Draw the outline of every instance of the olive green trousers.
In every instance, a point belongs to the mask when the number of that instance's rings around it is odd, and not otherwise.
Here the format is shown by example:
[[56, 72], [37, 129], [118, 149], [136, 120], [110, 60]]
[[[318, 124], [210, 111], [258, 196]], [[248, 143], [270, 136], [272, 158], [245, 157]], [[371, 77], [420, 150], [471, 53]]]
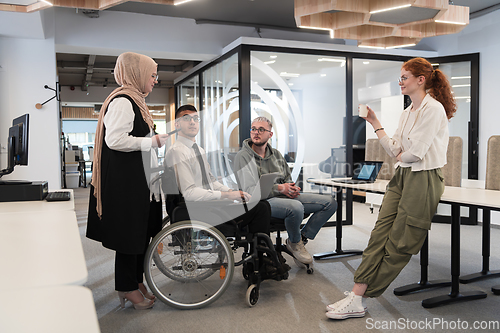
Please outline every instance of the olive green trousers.
[[382, 203], [376, 224], [371, 233], [368, 245], [363, 252], [362, 261], [354, 276], [354, 282], [368, 284], [365, 296], [370, 297], [378, 297], [383, 293], [409, 261], [412, 255], [417, 254], [425, 240], [428, 231], [431, 227], [431, 222], [444, 189], [444, 180], [440, 169], [427, 170], [412, 172], [410, 168], [404, 168], [398, 167], [393, 178], [389, 181]]

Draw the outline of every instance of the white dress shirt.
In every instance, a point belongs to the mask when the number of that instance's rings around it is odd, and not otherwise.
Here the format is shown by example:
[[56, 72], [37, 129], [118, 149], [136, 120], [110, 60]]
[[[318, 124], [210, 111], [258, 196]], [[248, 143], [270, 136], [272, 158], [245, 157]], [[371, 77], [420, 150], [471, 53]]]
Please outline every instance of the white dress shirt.
[[203, 160], [210, 185], [210, 189], [203, 188], [201, 168], [193, 148], [194, 141], [180, 136], [179, 135], [176, 141], [167, 152], [165, 159], [168, 166], [174, 167], [179, 189], [186, 201], [197, 201], [216, 200], [221, 199], [221, 192], [226, 192], [231, 189], [217, 181], [210, 171], [210, 166], [207, 161], [205, 151], [202, 147], [198, 146]]

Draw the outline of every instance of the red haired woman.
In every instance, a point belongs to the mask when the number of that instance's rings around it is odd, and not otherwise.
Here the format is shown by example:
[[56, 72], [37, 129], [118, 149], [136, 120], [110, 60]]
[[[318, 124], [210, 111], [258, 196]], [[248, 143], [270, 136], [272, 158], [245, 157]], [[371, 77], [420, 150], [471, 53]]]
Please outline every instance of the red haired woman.
[[344, 292], [348, 297], [327, 306], [327, 317], [333, 319], [344, 319], [352, 317], [363, 317], [367, 309], [364, 300], [368, 297], [378, 297], [383, 293], [409, 261], [413, 255], [418, 253], [431, 226], [431, 222], [444, 189], [444, 181], [441, 169], [446, 163], [446, 156], [449, 137], [448, 122], [454, 115], [456, 107], [449, 82], [443, 72], [438, 69], [434, 70], [431, 64], [423, 58], [413, 58], [402, 65], [399, 81], [402, 94], [408, 95], [413, 102], [401, 115], [398, 127], [393, 137], [389, 138], [373, 110], [369, 108], [366, 119], [373, 127], [381, 144], [389, 155], [397, 158], [395, 175], [389, 182], [380, 210], [376, 224], [372, 231], [368, 245], [363, 253], [362, 261], [354, 276], [354, 286], [351, 292]]

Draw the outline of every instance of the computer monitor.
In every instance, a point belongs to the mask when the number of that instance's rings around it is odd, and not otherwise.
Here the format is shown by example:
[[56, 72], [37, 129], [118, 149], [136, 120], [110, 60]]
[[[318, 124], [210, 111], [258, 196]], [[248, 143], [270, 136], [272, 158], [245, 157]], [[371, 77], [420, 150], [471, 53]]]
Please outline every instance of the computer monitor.
[[[0, 178], [4, 175], [12, 173], [16, 165], [28, 165], [28, 148], [29, 126], [29, 115], [26, 114], [14, 119], [12, 125], [9, 129], [8, 144], [8, 155], [7, 168], [3, 170], [0, 170]], [[26, 184], [32, 182], [26, 181], [14, 181], [10, 180], [8, 181], [0, 181], [0, 184], [4, 185], [9, 184], [17, 184], [21, 183]]]
[[19, 130], [18, 140], [15, 146], [14, 156], [15, 158], [15, 165], [19, 165], [28, 166], [28, 142], [29, 120], [29, 115], [25, 114], [13, 120], [13, 127], [17, 126]]

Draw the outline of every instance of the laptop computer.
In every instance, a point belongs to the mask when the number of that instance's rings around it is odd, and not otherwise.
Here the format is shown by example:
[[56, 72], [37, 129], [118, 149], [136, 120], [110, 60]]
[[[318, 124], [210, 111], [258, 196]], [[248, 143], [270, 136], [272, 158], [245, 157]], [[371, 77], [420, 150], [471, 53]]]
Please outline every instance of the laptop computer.
[[353, 184], [358, 184], [371, 183], [375, 182], [376, 178], [381, 170], [383, 163], [382, 161], [363, 161], [355, 171], [353, 177], [350, 179], [332, 179], [333, 181], [342, 183]]
[[276, 179], [280, 177], [280, 173], [274, 172], [275, 173], [262, 174], [254, 189], [250, 199], [249, 203], [253, 202], [257, 202], [262, 199], [266, 199], [270, 194]]

